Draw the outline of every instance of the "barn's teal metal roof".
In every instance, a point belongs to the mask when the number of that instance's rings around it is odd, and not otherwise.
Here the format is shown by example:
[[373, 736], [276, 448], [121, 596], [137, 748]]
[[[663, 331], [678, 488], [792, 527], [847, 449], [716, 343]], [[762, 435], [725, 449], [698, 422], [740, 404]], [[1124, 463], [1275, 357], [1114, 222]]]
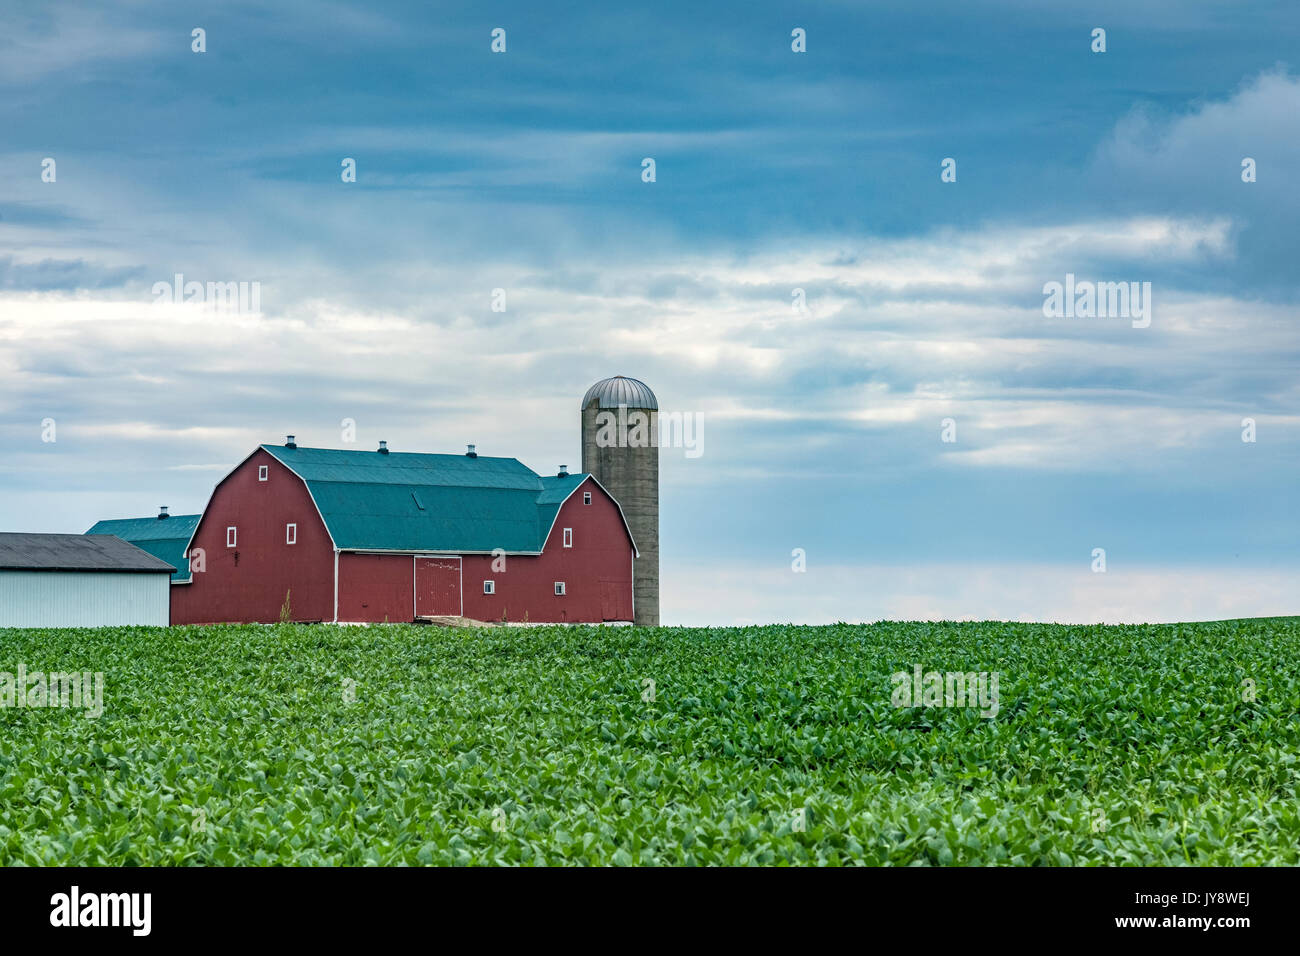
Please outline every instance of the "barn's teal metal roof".
[[190, 579], [189, 563], [185, 558], [184, 554], [201, 515], [176, 515], [161, 519], [155, 517], [103, 520], [98, 522], [87, 531], [88, 535], [113, 535], [134, 545], [177, 569], [171, 576], [172, 582], [184, 582]]
[[304, 480], [337, 548], [341, 550], [489, 552], [499, 548], [509, 552], [540, 553], [562, 501], [589, 476], [582, 474], [543, 478], [514, 458], [344, 450], [264, 445], [260, 447]]
[[541, 524], [544, 529], [549, 529], [553, 524], [559, 509], [564, 501], [588, 476], [584, 474], [540, 478], [543, 488], [537, 499], [537, 503]]
[[262, 445], [261, 447], [307, 481], [410, 485], [434, 485], [456, 487], [495, 488], [540, 491], [540, 477], [516, 459], [446, 454], [430, 454], [329, 449]]

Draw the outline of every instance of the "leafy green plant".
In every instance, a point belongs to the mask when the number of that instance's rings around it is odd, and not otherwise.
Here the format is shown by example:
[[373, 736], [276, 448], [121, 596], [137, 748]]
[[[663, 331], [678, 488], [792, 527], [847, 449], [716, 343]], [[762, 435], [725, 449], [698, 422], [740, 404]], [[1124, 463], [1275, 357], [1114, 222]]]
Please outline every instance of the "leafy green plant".
[[[0, 671], [103, 671], [105, 712], [96, 720], [73, 708], [0, 708], [0, 863], [42, 865], [221, 864], [802, 864], [1217, 865], [1300, 864], [1300, 620], [1264, 619], [1164, 626], [1072, 627], [1010, 623], [885, 623], [863, 626], [668, 629], [577, 627], [255, 626], [0, 631]], [[891, 675], [918, 665], [938, 671], [998, 671], [1001, 708], [992, 720], [969, 708], [899, 708], [891, 705]], [[342, 679], [355, 680], [361, 707], [338, 692]]]

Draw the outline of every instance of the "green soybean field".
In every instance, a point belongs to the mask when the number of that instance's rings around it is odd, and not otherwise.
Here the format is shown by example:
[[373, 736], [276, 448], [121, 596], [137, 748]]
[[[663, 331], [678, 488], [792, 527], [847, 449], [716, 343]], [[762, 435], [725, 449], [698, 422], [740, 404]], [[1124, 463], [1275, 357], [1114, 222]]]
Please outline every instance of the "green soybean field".
[[[1300, 618], [1145, 626], [1067, 626], [996, 622], [752, 627], [731, 629], [288, 625], [0, 631], [0, 863], [15, 865], [1228, 865], [1300, 863]], [[54, 673], [87, 677], [80, 707], [52, 677]], [[103, 675], [100, 703], [93, 707], [90, 675]], [[967, 677], [966, 698], [952, 692], [952, 674]]]

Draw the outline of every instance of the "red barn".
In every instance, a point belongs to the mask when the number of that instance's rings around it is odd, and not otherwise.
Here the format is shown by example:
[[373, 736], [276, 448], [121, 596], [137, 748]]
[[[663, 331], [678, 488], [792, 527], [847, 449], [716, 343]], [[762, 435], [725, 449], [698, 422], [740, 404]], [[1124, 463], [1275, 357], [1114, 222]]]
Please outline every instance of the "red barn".
[[461, 455], [389, 453], [384, 445], [372, 452], [297, 447], [291, 439], [283, 446], [262, 445], [217, 484], [189, 542], [190, 580], [172, 585], [172, 623], [276, 622], [285, 608], [293, 621], [400, 622], [441, 615], [516, 622], [631, 622], [633, 618], [633, 561], [637, 551], [620, 506], [591, 474], [540, 476], [515, 459]]

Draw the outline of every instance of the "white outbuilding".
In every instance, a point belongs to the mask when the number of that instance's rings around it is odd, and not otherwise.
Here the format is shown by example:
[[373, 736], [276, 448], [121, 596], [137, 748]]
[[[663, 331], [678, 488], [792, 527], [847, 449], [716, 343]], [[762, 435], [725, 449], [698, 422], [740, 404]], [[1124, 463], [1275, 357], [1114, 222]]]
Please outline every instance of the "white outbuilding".
[[114, 535], [0, 533], [0, 628], [33, 627], [168, 626], [170, 619], [170, 576], [176, 568]]

